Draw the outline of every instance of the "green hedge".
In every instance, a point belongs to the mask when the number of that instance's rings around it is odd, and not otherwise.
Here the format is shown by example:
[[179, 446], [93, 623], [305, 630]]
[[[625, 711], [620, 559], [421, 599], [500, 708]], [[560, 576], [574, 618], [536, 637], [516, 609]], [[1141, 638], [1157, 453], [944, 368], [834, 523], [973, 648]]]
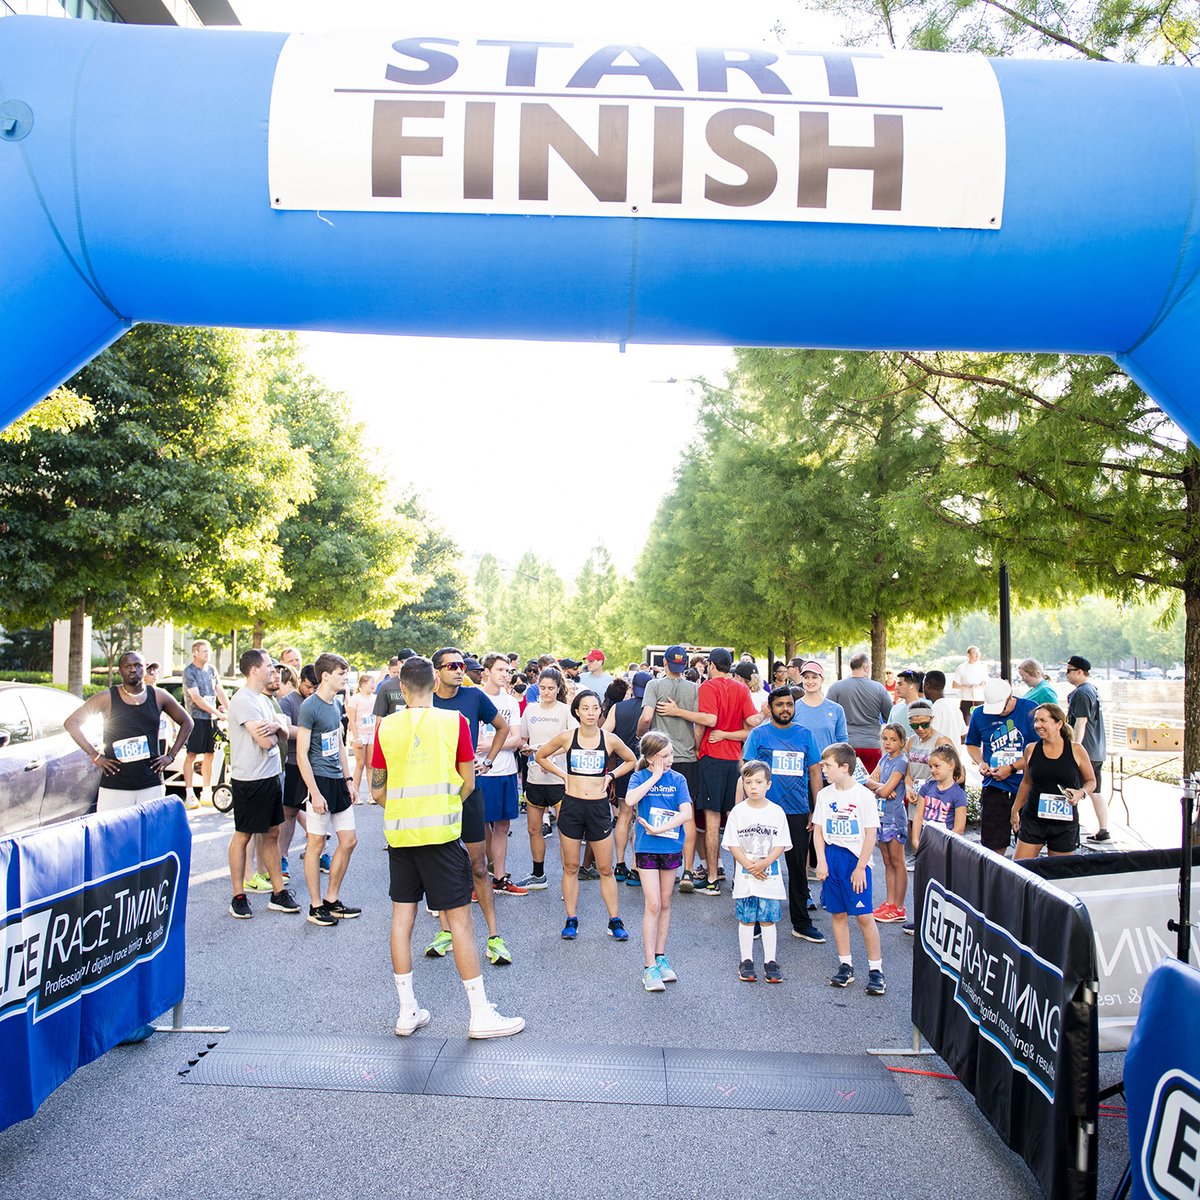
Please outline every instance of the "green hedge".
[[7, 682], [14, 682], [36, 684], [52, 685], [50, 672], [19, 671], [0, 671], [0, 680]]

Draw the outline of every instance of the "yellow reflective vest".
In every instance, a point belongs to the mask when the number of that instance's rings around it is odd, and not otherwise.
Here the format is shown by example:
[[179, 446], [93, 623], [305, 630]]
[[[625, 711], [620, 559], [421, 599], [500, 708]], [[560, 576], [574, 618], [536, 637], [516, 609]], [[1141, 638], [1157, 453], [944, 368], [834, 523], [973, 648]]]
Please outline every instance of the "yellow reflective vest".
[[423, 707], [401, 709], [379, 721], [377, 737], [388, 768], [384, 820], [385, 837], [390, 847], [404, 847], [442, 844], [458, 840], [461, 834], [462, 803], [460, 793], [463, 782], [456, 769], [461, 715], [456, 711]]

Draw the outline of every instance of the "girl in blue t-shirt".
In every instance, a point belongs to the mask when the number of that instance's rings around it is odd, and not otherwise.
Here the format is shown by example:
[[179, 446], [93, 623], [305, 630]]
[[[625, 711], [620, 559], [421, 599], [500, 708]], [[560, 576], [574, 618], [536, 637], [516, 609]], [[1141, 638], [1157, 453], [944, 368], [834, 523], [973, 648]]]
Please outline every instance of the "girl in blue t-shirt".
[[647, 992], [665, 991], [665, 983], [678, 980], [665, 955], [670, 919], [670, 905], [676, 879], [676, 872], [682, 864], [683, 828], [692, 818], [692, 806], [687, 783], [682, 775], [672, 770], [673, 754], [669, 739], [661, 733], [647, 732], [640, 740], [641, 755], [637, 769], [630, 778], [625, 804], [636, 810], [634, 830], [634, 862], [641, 879], [644, 904], [643, 933], [644, 959], [643, 984]]
[[886, 898], [874, 911], [876, 921], [887, 923], [906, 921], [907, 917], [905, 903], [908, 879], [905, 851], [908, 829], [907, 811], [905, 799], [908, 762], [905, 752], [907, 732], [901, 724], [889, 723], [881, 731], [882, 755], [866, 785], [875, 794], [879, 804], [880, 825], [878, 839], [885, 870]]
[[912, 839], [914, 850], [918, 849], [922, 827], [926, 824], [939, 824], [960, 835], [965, 832], [968, 812], [966, 794], [964, 790], [965, 772], [956, 750], [951, 744], [935, 747], [929, 757], [930, 779], [921, 786], [919, 794], [923, 802], [917, 806], [914, 816]]

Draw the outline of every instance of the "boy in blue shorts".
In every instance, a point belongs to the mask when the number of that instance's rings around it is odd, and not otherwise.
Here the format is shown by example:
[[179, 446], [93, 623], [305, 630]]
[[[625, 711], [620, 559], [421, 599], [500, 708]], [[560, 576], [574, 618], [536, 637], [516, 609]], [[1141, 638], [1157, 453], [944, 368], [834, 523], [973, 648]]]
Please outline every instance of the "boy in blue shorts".
[[854, 982], [848, 918], [852, 911], [858, 920], [868, 957], [869, 975], [865, 990], [868, 995], [884, 995], [887, 988], [883, 973], [880, 938], [872, 907], [872, 884], [870, 863], [879, 827], [878, 802], [869, 790], [853, 778], [857, 755], [848, 743], [835, 743], [823, 751], [821, 763], [827, 784], [817, 795], [813, 816], [818, 879], [823, 881], [822, 903], [831, 916], [839, 967], [829, 983], [842, 989]]
[[764, 977], [768, 983], [781, 983], [782, 977], [776, 957], [777, 923], [781, 917], [785, 891], [780, 859], [792, 846], [787, 815], [780, 806], [766, 799], [771, 780], [771, 769], [762, 761], [747, 761], [740, 771], [741, 785], [745, 798], [730, 811], [721, 844], [731, 851], [735, 864], [733, 893], [739, 925], [740, 979], [747, 982], [756, 982], [753, 955], [754, 924], [757, 920], [761, 928], [764, 962]]

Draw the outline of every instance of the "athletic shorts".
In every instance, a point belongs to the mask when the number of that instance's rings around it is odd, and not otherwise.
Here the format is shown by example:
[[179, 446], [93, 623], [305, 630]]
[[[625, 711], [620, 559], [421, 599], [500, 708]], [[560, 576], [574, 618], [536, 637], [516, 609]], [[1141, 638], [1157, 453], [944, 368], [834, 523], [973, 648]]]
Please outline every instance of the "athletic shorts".
[[611, 802], [618, 807], [622, 804], [626, 797], [632, 772], [612, 780], [612, 793], [610, 797]]
[[484, 817], [486, 824], [515, 819], [519, 814], [519, 803], [516, 773], [496, 776], [488, 774], [477, 777], [477, 791], [482, 794], [484, 802]]
[[706, 756], [699, 759], [697, 809], [727, 815], [734, 807], [737, 783], [740, 775], [741, 762], [737, 760], [722, 759]]
[[215, 748], [215, 721], [195, 718], [193, 729], [187, 738], [186, 749], [188, 753], [199, 754], [212, 754]]
[[692, 761], [675, 762], [672, 769], [684, 777], [688, 787], [688, 797], [695, 807], [699, 793], [699, 762], [693, 759]]
[[883, 801], [878, 839], [881, 844], [894, 841], [904, 845], [907, 841], [908, 831], [907, 827], [908, 815], [905, 802], [895, 797]]
[[595, 800], [583, 800], [567, 796], [563, 801], [558, 820], [558, 829], [561, 836], [578, 841], [586, 840], [591, 843], [601, 842], [612, 834], [613, 825], [611, 809], [606, 797]]
[[[462, 814], [461, 839], [465, 844], [482, 843], [486, 840], [486, 834], [484, 793], [477, 787], [463, 803]], [[430, 906], [436, 908], [436, 904]]]
[[466, 907], [471, 904], [472, 878], [470, 859], [461, 839], [452, 842], [426, 846], [388, 848], [390, 880], [389, 895], [394, 903], [418, 904], [423, 896], [429, 908], [442, 911]]
[[296, 763], [290, 762], [285, 765], [283, 791], [285, 808], [300, 809], [305, 805], [306, 795], [302, 777]]
[[1042, 819], [1033, 814], [1027, 815], [1031, 804], [1036, 805], [1036, 797], [1031, 795], [1022, 811], [1017, 837], [1019, 841], [1032, 845], [1045, 845], [1049, 851], [1057, 853], [1072, 853], [1078, 849], [1080, 828], [1077, 812], [1075, 819], [1069, 822]]
[[234, 827], [237, 832], [253, 834], [266, 833], [283, 823], [284, 817], [279, 775], [274, 775], [269, 778], [258, 780], [232, 780]]
[[[333, 777], [317, 775], [314, 778], [320, 793], [326, 803], [328, 811], [327, 815], [337, 815], [350, 808], [353, 804], [349, 790], [349, 785], [342, 776]], [[309, 817], [316, 816], [308, 799], [308, 794], [302, 785], [301, 795], [303, 796]]]
[[674, 871], [679, 869], [682, 865], [682, 852], [674, 852], [670, 853], [635, 853], [635, 866], [640, 870], [665, 870]]
[[854, 891], [851, 880], [859, 857], [846, 848], [838, 845], [827, 845], [825, 853], [829, 874], [822, 886], [822, 906], [830, 913], [846, 913], [858, 917], [871, 915], [874, 908], [872, 896], [872, 871], [869, 865], [865, 867], [865, 890], [860, 893]]
[[528, 805], [544, 809], [556, 806], [562, 802], [565, 796], [565, 784], [539, 784], [527, 783], [525, 789], [525, 796]]
[[739, 924], [748, 925], [758, 922], [762, 924], [776, 924], [782, 919], [782, 902], [777, 899], [770, 899], [754, 896], [736, 898], [735, 904], [736, 917]]
[[106, 812], [131, 807], [139, 803], [165, 798], [166, 793], [164, 784], [160, 783], [151, 787], [136, 789], [120, 789], [102, 786], [99, 788], [96, 812]]
[[981, 788], [981, 843], [985, 848], [1003, 853], [1009, 848], [1012, 840], [1012, 830], [1011, 819], [1015, 793], [994, 786], [986, 785]]

